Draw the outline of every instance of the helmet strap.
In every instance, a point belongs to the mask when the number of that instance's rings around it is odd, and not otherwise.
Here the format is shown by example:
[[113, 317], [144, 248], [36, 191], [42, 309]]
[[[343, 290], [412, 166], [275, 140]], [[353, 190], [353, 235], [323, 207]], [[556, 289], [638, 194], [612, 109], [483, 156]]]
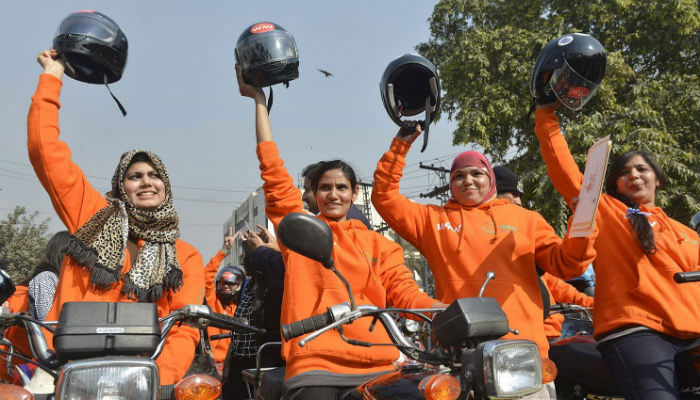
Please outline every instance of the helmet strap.
[[114, 100], [118, 106], [124, 118], [128, 114], [123, 106], [113, 93], [110, 88], [108, 84], [108, 80], [107, 75], [103, 75], [104, 77], [104, 83], [109, 93]]
[[273, 104], [273, 89], [271, 85], [267, 103], [267, 106], [268, 116], [269, 114]]
[[425, 118], [423, 126], [424, 130], [423, 139], [423, 145], [420, 152], [424, 152], [426, 148], [428, 143], [429, 127], [431, 122], [430, 118], [431, 110], [431, 96], [426, 97], [425, 112]]

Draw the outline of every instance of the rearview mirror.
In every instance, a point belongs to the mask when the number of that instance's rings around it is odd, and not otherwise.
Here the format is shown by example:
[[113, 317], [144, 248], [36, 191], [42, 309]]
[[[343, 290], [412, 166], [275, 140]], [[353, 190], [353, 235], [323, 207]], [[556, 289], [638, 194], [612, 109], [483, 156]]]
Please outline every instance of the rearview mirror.
[[8, 299], [10, 298], [15, 291], [15, 286], [12, 281], [12, 280], [9, 276], [4, 270], [0, 269], [0, 304], [4, 303]]
[[290, 213], [283, 218], [277, 229], [277, 234], [283, 245], [291, 250], [311, 259], [321, 263], [325, 268], [333, 268], [332, 252], [333, 248], [333, 236], [330, 227], [323, 221], [317, 218], [304, 213]]

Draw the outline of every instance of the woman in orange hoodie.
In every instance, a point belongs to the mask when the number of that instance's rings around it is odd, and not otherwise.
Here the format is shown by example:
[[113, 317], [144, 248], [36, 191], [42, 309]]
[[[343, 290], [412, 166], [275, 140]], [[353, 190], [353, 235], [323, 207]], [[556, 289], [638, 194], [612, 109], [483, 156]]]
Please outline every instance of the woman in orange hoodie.
[[[583, 273], [595, 256], [593, 245], [595, 234], [590, 237], [560, 239], [541, 215], [512, 203], [506, 199], [496, 198], [495, 176], [488, 160], [483, 154], [473, 151], [463, 152], [454, 159], [450, 174], [450, 187], [452, 198], [443, 206], [418, 204], [399, 194], [399, 184], [405, 164], [405, 157], [412, 143], [421, 132], [417, 125], [415, 132], [399, 131], [390, 148], [381, 158], [375, 171], [372, 198], [374, 206], [390, 227], [413, 245], [426, 257], [434, 276], [437, 299], [449, 303], [461, 297], [477, 296], [488, 271], [496, 272], [496, 279], [486, 287], [484, 294], [496, 298], [507, 315], [510, 328], [519, 330], [519, 335], [507, 334], [506, 338], [529, 339], [538, 344], [542, 358], [547, 358], [549, 345], [544, 331], [542, 298], [537, 278], [536, 266], [555, 275], [565, 278], [572, 278]], [[535, 394], [547, 398], [547, 393]]]
[[[628, 399], [679, 399], [679, 386], [675, 376], [674, 357], [678, 350], [700, 336], [700, 288], [695, 284], [677, 285], [672, 278], [675, 272], [699, 270], [700, 239], [697, 233], [683, 224], [668, 217], [661, 208], [655, 205], [656, 191], [664, 186], [666, 178], [663, 171], [647, 152], [633, 151], [619, 156], [611, 165], [606, 183], [606, 192], [600, 199], [597, 222], [601, 234], [595, 245], [598, 256], [594, 263], [596, 278], [594, 318], [594, 334], [599, 344], [599, 349], [622, 390]], [[569, 150], [561, 131], [554, 110], [558, 103], [537, 106], [535, 117], [535, 130], [548, 174], [557, 190], [569, 202], [580, 193], [583, 177]]]
[[[404, 263], [402, 249], [399, 245], [368, 229], [360, 221], [347, 219], [348, 209], [358, 194], [357, 180], [354, 171], [343, 160], [323, 161], [312, 179], [312, 187], [320, 211], [319, 218], [329, 224], [333, 233], [333, 256], [337, 268], [350, 283], [357, 304], [372, 304], [380, 307], [421, 308], [446, 306], [421, 292]], [[282, 354], [287, 364], [285, 380], [285, 399], [332, 399], [345, 388], [355, 387], [377, 375], [395, 369], [393, 363], [399, 359], [399, 351], [393, 347], [361, 347], [349, 344], [342, 340], [338, 331], [332, 329], [301, 348], [297, 338], [283, 343]], [[329, 306], [348, 301], [348, 293], [342, 282], [330, 271], [325, 269], [319, 264], [280, 245], [286, 267], [281, 322], [288, 324], [326, 311]], [[237, 66], [238, 83], [241, 95], [255, 100], [257, 151], [266, 199], [266, 214], [276, 227], [285, 215], [304, 210], [301, 193], [284, 167], [272, 137], [264, 95], [261, 89], [244, 83]], [[348, 338], [376, 343], [390, 343], [388, 335], [380, 325], [370, 332], [371, 319], [362, 318], [343, 328], [343, 334]]]
[[[36, 58], [43, 69], [28, 115], [28, 148], [30, 160], [39, 179], [50, 197], [56, 212], [73, 236], [63, 263], [53, 304], [45, 319], [57, 320], [64, 303], [72, 301], [129, 302], [151, 302], [157, 304], [158, 316], [162, 317], [188, 304], [201, 304], [204, 294], [204, 279], [202, 258], [195, 248], [179, 239], [178, 217], [173, 205], [171, 188], [166, 169], [158, 156], [146, 150], [133, 150], [123, 154], [112, 179], [112, 190], [103, 197], [89, 182], [84, 173], [71, 159], [71, 153], [65, 142], [59, 140], [58, 112], [60, 91], [65, 64], [56, 58], [56, 50], [45, 50]], [[175, 325], [169, 335], [157, 361], [161, 385], [173, 384], [182, 378], [193, 359], [195, 347], [200, 337], [195, 328]]]

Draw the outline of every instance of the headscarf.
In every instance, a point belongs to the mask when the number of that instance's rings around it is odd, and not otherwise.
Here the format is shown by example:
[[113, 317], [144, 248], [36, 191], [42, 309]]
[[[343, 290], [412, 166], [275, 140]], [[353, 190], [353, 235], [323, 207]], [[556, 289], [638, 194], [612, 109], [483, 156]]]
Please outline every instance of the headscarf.
[[[127, 242], [130, 238], [134, 241], [141, 239], [145, 241], [125, 278], [122, 293], [128, 297], [143, 302], [157, 302], [165, 290], [178, 290], [183, 284], [182, 272], [177, 259], [175, 243], [179, 237], [178, 216], [173, 206], [171, 187], [166, 169], [160, 158], [152, 152], [143, 150], [132, 150], [122, 155], [112, 179], [111, 191], [105, 195], [109, 204], [100, 210], [78, 229], [68, 247], [68, 253], [77, 263], [91, 272], [90, 283], [99, 289], [105, 289], [121, 279], [121, 271], [123, 267]], [[150, 210], [138, 209], [128, 201], [123, 183], [124, 177], [133, 157], [140, 153], [146, 154], [165, 185], [165, 196], [163, 201], [157, 208]]]
[[[453, 173], [460, 168], [472, 166], [484, 169], [490, 179], [490, 187], [488, 193], [483, 197], [481, 201], [472, 206], [477, 206], [491, 199], [496, 193], [496, 181], [494, 173], [489, 161], [482, 153], [475, 151], [465, 151], [454, 158], [450, 172], [450, 182], [452, 179]], [[454, 193], [452, 197], [454, 198]]]

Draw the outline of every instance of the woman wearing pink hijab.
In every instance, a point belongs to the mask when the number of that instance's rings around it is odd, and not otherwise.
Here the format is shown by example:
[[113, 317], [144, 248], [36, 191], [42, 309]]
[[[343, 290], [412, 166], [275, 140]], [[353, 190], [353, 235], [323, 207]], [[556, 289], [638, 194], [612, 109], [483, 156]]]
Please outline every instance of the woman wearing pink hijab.
[[[372, 198], [374, 206], [390, 227], [417, 248], [427, 259], [435, 280], [437, 299], [448, 304], [461, 297], [476, 297], [488, 271], [495, 271], [496, 279], [487, 286], [484, 295], [496, 298], [507, 315], [510, 327], [520, 331], [517, 337], [510, 334], [504, 338], [529, 339], [538, 344], [542, 358], [547, 358], [549, 345], [544, 332], [542, 300], [537, 278], [536, 266], [556, 276], [564, 278], [572, 278], [583, 273], [595, 256], [593, 244], [597, 231], [589, 237], [561, 239], [541, 215], [496, 197], [496, 180], [490, 163], [484, 155], [475, 151], [463, 152], [454, 159], [450, 172], [449, 188], [452, 196], [445, 205], [427, 205], [415, 203], [399, 193], [399, 184], [405, 164], [405, 157], [411, 144], [420, 133], [420, 127], [413, 134], [402, 129], [393, 140], [390, 149], [382, 156], [375, 171]], [[553, 384], [530, 397], [534, 399], [548, 399]]]

